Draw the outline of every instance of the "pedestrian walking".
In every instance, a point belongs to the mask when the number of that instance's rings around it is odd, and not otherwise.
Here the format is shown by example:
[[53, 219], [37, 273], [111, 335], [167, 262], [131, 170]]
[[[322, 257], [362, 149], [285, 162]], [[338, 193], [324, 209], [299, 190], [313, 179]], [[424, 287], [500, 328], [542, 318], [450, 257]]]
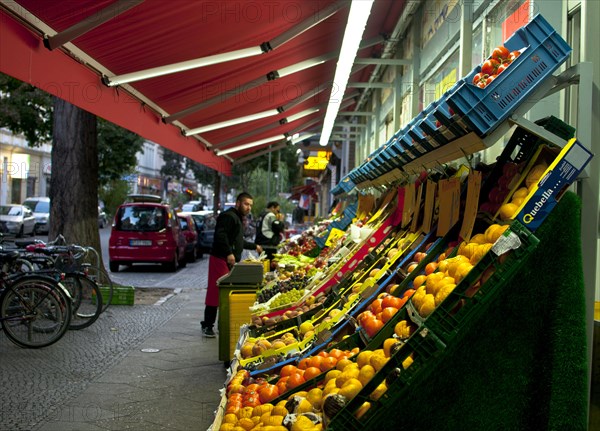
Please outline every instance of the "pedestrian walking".
[[209, 258], [208, 271], [208, 282], [205, 305], [204, 319], [201, 323], [204, 337], [215, 338], [215, 333], [213, 328], [216, 320], [219, 302], [219, 296], [217, 283], [218, 279], [227, 274], [235, 264], [240, 261], [243, 249], [257, 250], [258, 254], [262, 252], [262, 247], [244, 239], [243, 232], [243, 219], [250, 213], [253, 203], [253, 199], [251, 195], [245, 192], [238, 195], [234, 207], [220, 213], [217, 218], [213, 243]]

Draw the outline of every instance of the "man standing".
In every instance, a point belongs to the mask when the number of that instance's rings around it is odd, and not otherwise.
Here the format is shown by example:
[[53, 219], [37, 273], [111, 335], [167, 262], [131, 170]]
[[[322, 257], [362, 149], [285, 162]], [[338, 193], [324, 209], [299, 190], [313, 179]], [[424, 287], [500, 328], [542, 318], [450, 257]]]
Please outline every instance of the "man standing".
[[280, 216], [280, 206], [278, 202], [272, 201], [267, 204], [266, 212], [259, 218], [257, 226], [256, 237], [255, 242], [263, 247], [269, 259], [271, 259], [276, 250], [276, 247], [281, 240], [281, 234], [284, 229], [284, 224]]
[[253, 200], [251, 195], [245, 192], [238, 195], [235, 206], [219, 214], [216, 223], [213, 243], [209, 258], [208, 283], [205, 305], [204, 319], [201, 323], [204, 337], [215, 338], [215, 333], [213, 327], [216, 319], [219, 302], [219, 296], [217, 283], [218, 279], [227, 274], [236, 262], [240, 261], [243, 248], [255, 250], [259, 253], [262, 252], [262, 247], [250, 242], [245, 241], [243, 235], [243, 220], [251, 211]]

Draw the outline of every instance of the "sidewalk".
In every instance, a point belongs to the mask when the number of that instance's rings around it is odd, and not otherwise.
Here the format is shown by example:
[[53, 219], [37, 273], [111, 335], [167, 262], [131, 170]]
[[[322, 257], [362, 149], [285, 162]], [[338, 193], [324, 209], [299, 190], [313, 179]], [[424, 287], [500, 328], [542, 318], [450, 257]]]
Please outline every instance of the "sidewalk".
[[206, 339], [201, 336], [199, 318], [203, 313], [204, 289], [184, 289], [167, 301], [183, 301], [184, 305], [164, 324], [148, 335], [141, 344], [131, 349], [123, 358], [92, 381], [82, 393], [61, 407], [50, 419], [35, 429], [46, 431], [167, 430], [206, 430], [214, 421], [214, 412], [220, 400], [219, 392], [226, 378], [226, 371], [218, 357], [218, 338]]

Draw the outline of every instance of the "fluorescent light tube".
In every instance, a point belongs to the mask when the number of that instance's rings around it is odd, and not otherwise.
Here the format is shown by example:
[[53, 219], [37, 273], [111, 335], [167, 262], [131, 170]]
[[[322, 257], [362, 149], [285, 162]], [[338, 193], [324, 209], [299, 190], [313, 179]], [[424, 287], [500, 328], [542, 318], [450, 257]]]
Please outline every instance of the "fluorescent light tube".
[[345, 92], [352, 68], [372, 7], [374, 0], [353, 0], [350, 9], [339, 58], [337, 65], [332, 88], [337, 91], [331, 93], [320, 139], [320, 145], [325, 146], [328, 144], [332, 129], [339, 110], [343, 95]]
[[192, 129], [184, 132], [184, 136], [189, 136], [210, 131], [223, 128], [241, 124], [247, 122], [272, 116], [278, 115], [279, 111], [276, 109], [272, 109], [270, 110], [261, 112], [217, 123]]
[[292, 122], [317, 112], [321, 110], [317, 107], [313, 108], [310, 108], [302, 111], [296, 114], [291, 115], [286, 117], [286, 118], [288, 122]]
[[105, 84], [109, 86], [115, 86], [127, 83], [151, 78], [179, 72], [196, 68], [205, 67], [211, 65], [258, 55], [264, 53], [260, 46], [252, 47], [205, 57], [157, 67], [144, 70], [111, 77], [104, 77]]
[[316, 135], [316, 133], [311, 133], [303, 135], [302, 135], [292, 140], [291, 144], [296, 144], [312, 137]]
[[277, 72], [280, 78], [299, 72], [306, 69], [314, 67], [324, 63], [329, 59], [324, 57], [319, 57], [302, 61], [293, 65], [282, 68], [277, 70]]
[[216, 150], [217, 157], [246, 149], [261, 145], [267, 143], [287, 138], [282, 134], [276, 136], [256, 141], [238, 146], [221, 150]]

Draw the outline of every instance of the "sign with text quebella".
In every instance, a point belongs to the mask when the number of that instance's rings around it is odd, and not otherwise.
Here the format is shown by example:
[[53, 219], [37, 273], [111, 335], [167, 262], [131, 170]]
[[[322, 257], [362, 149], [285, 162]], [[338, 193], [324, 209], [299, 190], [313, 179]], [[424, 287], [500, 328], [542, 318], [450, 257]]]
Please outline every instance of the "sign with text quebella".
[[458, 220], [460, 214], [460, 179], [455, 177], [439, 181], [439, 216], [437, 232], [437, 237], [443, 237]]
[[460, 237], [464, 240], [468, 242], [471, 237], [478, 209], [478, 205], [482, 179], [482, 174], [478, 171], [471, 171], [468, 178], [467, 187], [467, 194], [464, 213], [463, 217], [463, 221], [460, 232]]
[[422, 229], [423, 233], [429, 233], [431, 229], [431, 225], [434, 211], [435, 199], [437, 185], [435, 182], [428, 179], [426, 185], [424, 208], [423, 222]]

